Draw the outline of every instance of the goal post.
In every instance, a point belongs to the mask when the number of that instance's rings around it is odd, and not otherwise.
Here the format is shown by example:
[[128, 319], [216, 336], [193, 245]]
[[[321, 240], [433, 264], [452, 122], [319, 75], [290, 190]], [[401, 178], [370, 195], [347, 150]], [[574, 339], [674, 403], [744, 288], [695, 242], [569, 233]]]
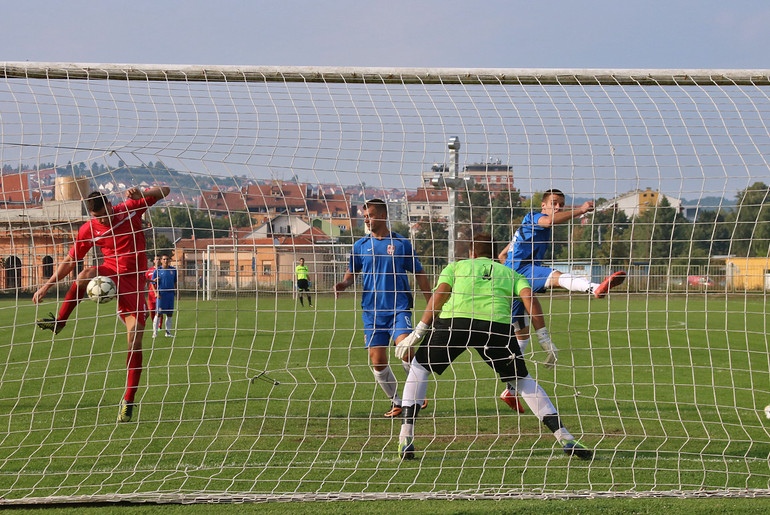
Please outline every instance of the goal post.
[[[452, 69], [135, 65], [3, 62], [0, 66], [0, 472], [0, 505], [117, 500], [170, 502], [430, 498], [556, 498], [595, 496], [770, 496], [766, 443], [770, 437], [770, 375], [767, 290], [770, 286], [770, 70]], [[533, 413], [517, 414], [498, 398], [504, 386], [475, 352], [464, 353], [443, 375], [430, 377], [428, 404], [415, 423], [416, 461], [400, 461], [397, 451], [401, 420], [382, 417], [392, 404], [375, 381], [364, 341], [360, 280], [343, 293], [333, 291], [345, 274], [354, 242], [365, 235], [364, 204], [377, 197], [387, 204], [390, 228], [410, 241], [433, 286], [446, 263], [465, 257], [467, 234], [489, 231], [499, 252], [510, 242], [526, 213], [541, 210], [542, 195], [553, 187], [565, 192], [567, 210], [594, 201], [596, 210], [554, 227], [545, 265], [595, 283], [622, 269], [628, 280], [603, 299], [554, 288], [538, 294], [560, 360], [554, 370], [544, 367], [545, 353], [532, 343], [525, 353], [530, 374], [547, 392], [568, 429], [596, 452], [590, 463], [568, 457]], [[115, 423], [126, 380], [126, 334], [112, 304], [80, 303], [58, 335], [37, 328], [35, 320], [61, 308], [72, 274], [37, 305], [31, 295], [52, 275], [89, 217], [81, 202], [90, 190], [101, 190], [116, 206], [130, 187], [168, 186], [171, 192], [142, 217], [148, 255], [169, 256], [179, 275], [173, 337], [145, 335], [141, 375], [132, 422]], [[390, 361], [401, 395], [406, 375], [392, 354]], [[412, 275], [416, 320], [426, 306]], [[307, 290], [298, 290], [299, 259], [308, 267]], [[103, 255], [91, 252], [75, 271], [101, 262]]]

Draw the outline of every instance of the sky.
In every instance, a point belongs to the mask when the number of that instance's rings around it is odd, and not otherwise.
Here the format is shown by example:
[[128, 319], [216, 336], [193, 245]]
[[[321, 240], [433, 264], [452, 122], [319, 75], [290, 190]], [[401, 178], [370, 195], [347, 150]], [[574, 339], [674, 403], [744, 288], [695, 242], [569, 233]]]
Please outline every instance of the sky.
[[559, 1], [503, 0], [485, 1], [429, 0], [331, 0], [324, 3], [294, 0], [133, 0], [129, 2], [110, 0], [25, 0], [21, 2], [3, 2], [0, 12], [5, 23], [0, 34], [1, 60], [8, 61], [226, 65], [517, 68], [767, 68], [770, 42], [770, 2], [739, 0], [634, 1], [614, 0]]
[[[600, 0], [574, 1], [334, 0], [323, 3], [294, 0], [131, 0], [27, 0], [1, 3], [0, 12], [5, 23], [0, 34], [0, 61], [187, 65], [481, 68], [635, 69], [767, 69], [770, 43], [770, 2], [755, 0], [646, 1]], [[695, 196], [718, 190], [735, 191], [769, 175], [764, 151], [770, 147], [770, 137], [761, 113], [750, 99], [728, 116], [756, 133], [748, 143], [731, 139], [730, 162], [709, 163], [722, 136], [718, 118], [706, 141], [685, 142], [696, 150], [673, 161], [656, 137], [668, 144], [674, 124], [700, 123], [710, 115], [692, 102], [685, 114], [669, 110], [660, 115], [665, 134], [649, 134], [661, 128], [645, 127], [630, 140], [632, 151], [627, 153], [602, 132], [587, 162], [580, 164], [582, 146], [560, 151], [558, 138], [568, 139], [562, 120], [547, 121], [555, 132], [538, 156], [531, 135], [526, 146], [506, 132], [506, 145], [495, 147], [491, 116], [477, 112], [480, 128], [447, 121], [448, 106], [438, 106], [442, 119], [437, 134], [428, 134], [429, 124], [404, 134], [401, 146], [423, 146], [408, 156], [382, 150], [374, 127], [370, 162], [359, 158], [364, 144], [354, 138], [328, 145], [302, 132], [303, 143], [288, 142], [283, 147], [308, 149], [304, 157], [292, 152], [279, 164], [281, 145], [271, 146], [265, 135], [264, 111], [260, 116], [262, 149], [246, 142], [240, 165], [269, 167], [276, 178], [299, 173], [301, 180], [324, 179], [317, 175], [324, 150], [332, 149], [327, 171], [341, 181], [361, 181], [360, 174], [375, 173], [387, 183], [389, 168], [400, 181], [411, 172], [414, 185], [420, 182], [416, 171], [445, 160], [447, 133], [464, 137], [463, 158], [477, 162], [488, 156], [500, 157], [517, 170], [534, 169], [536, 159], [546, 159], [544, 166], [563, 175], [548, 175], [545, 182], [520, 185], [529, 192], [549, 187], [547, 182], [573, 180], [572, 191], [607, 188], [606, 195], [638, 187], [668, 188]], [[15, 109], [20, 90], [14, 91], [4, 104], [4, 162], [22, 161], [41, 144], [23, 133], [35, 124], [34, 116], [42, 103], [34, 99], [35, 108]], [[51, 149], [55, 163], [81, 160], [81, 156]], [[341, 162], [336, 149], [353, 145], [352, 164]], [[596, 169], [604, 157], [615, 182], [607, 182]], [[95, 131], [106, 138], [108, 120], [103, 118]], [[339, 177], [341, 165], [352, 168], [353, 179]], [[719, 102], [738, 105], [741, 100], [727, 94]], [[75, 125], [89, 122], [81, 105]], [[79, 139], [89, 131], [71, 127], [70, 135]], [[142, 134], [128, 138], [139, 146], [148, 141]], [[398, 125], [383, 141], [401, 137]], [[167, 127], [148, 128], [154, 138]], [[221, 131], [222, 145], [231, 145], [228, 134]], [[731, 151], [742, 144], [749, 157]], [[75, 90], [74, 94], [89, 100], [90, 92]], [[161, 95], [150, 109], [163, 108]], [[585, 185], [579, 184], [581, 169], [587, 174]], [[148, 115], [137, 112], [137, 127]], [[498, 134], [517, 129], [498, 127]], [[332, 133], [327, 125], [322, 132], [325, 138]], [[122, 112], [122, 126], [131, 126]], [[162, 152], [150, 158], [169, 157]], [[309, 159], [303, 170], [301, 157]], [[259, 149], [266, 158], [259, 162]]]

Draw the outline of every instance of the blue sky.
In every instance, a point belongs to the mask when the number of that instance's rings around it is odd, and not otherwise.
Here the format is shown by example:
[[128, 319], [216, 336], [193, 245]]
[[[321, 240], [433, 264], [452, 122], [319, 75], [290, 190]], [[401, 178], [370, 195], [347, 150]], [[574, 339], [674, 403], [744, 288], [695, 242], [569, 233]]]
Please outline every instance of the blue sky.
[[[770, 1], [564, 1], [336, 0], [326, 2], [206, 0], [134, 1], [90, 0], [4, 2], [0, 10], [5, 22], [0, 35], [0, 61], [209, 65], [520, 68], [767, 69], [770, 44]], [[233, 152], [210, 166], [217, 172], [254, 173], [286, 179], [296, 173], [305, 181], [332, 179], [352, 184], [376, 176], [383, 185], [415, 187], [420, 171], [445, 160], [447, 135], [459, 135], [464, 142], [462, 162], [478, 162], [494, 156], [524, 172], [516, 185], [528, 193], [568, 181], [570, 191], [608, 195], [639, 187], [661, 188], [692, 198], [717, 191], [732, 193], [758, 180], [768, 181], [767, 151], [770, 141], [763, 115], [767, 97], [762, 93], [750, 101], [730, 92], [718, 97], [729, 123], [741, 125], [733, 136], [723, 134], [720, 118], [709, 117], [710, 100], [686, 104], [685, 111], [647, 109], [651, 127], [633, 127], [633, 108], [630, 112], [632, 137], [622, 128], [582, 129], [582, 140], [543, 110], [546, 128], [520, 129], [516, 117], [496, 120], [497, 112], [452, 114], [453, 101], [411, 119], [440, 115], [442, 121], [419, 127], [400, 127], [409, 120], [409, 110], [385, 136], [359, 125], [341, 141], [325, 141], [336, 133], [323, 124], [323, 141], [315, 137], [314, 113], [303, 121], [301, 138], [272, 145], [264, 113], [260, 114], [259, 144], [245, 143], [240, 154]], [[132, 123], [133, 109], [121, 114], [121, 124], [108, 131], [109, 119], [100, 121], [95, 138], [116, 138], [108, 147], [134, 152], [155, 151], [149, 140], [163, 150], [145, 157], [149, 160], [181, 158], [175, 147], [194, 148], [190, 142], [159, 140], [169, 120], [152, 121], [155, 106], [143, 106], [150, 110]], [[88, 158], [47, 145], [38, 156], [36, 135], [22, 135], [40, 121], [33, 116], [40, 105], [14, 113], [17, 96], [9, 96], [4, 112], [5, 148], [1, 157], [10, 162], [37, 159], [61, 164]], [[675, 152], [671, 143], [684, 125], [698, 126], [707, 119], [711, 125], [708, 137], [687, 141]], [[232, 133], [213, 126], [195, 144], [233, 146]], [[90, 133], [80, 127], [64, 127], [65, 137], [77, 138], [77, 146], [85, 146]], [[88, 124], [88, 94], [82, 100], [76, 124]], [[43, 123], [41, 140], [61, 141], [62, 136]], [[237, 132], [243, 141], [254, 141], [246, 120]], [[603, 111], [611, 112], [625, 104], [621, 94]], [[115, 135], [143, 124], [151, 124], [124, 138]], [[581, 105], [581, 91], [563, 100]], [[516, 106], [536, 105], [538, 100], [518, 99]], [[634, 109], [644, 108], [647, 99], [639, 98]], [[352, 147], [348, 155], [337, 155], [341, 147]], [[163, 108], [164, 96], [156, 91], [158, 105]], [[601, 93], [588, 107], [606, 100]], [[751, 137], [742, 137], [743, 123]], [[217, 131], [219, 139], [207, 137]]]
[[391, 0], [374, 2], [363, 0], [302, 1], [188, 0], [154, 1], [74, 0], [26, 0], [22, 2], [4, 2], [0, 10], [4, 23], [0, 38], [2, 60], [174, 64], [276, 65], [537, 68], [767, 68], [770, 42], [770, 2], [737, 0], [725, 1], [524, 1]]

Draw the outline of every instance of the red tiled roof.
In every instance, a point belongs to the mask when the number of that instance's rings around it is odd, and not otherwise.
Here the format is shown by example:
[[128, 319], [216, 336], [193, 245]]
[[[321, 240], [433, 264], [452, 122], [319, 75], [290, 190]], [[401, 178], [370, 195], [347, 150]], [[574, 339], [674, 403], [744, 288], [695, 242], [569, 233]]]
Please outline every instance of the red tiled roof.
[[246, 204], [249, 208], [254, 208], [258, 209], [263, 208], [269, 210], [285, 209], [290, 211], [305, 210], [306, 206], [306, 197], [307, 185], [303, 184], [289, 183], [275, 183], [271, 184], [261, 184], [245, 186], [242, 191]]
[[245, 212], [247, 209], [243, 196], [240, 192], [224, 192], [223, 191], [203, 191], [201, 195], [198, 199], [198, 208], [212, 211], [241, 212]]
[[413, 194], [408, 195], [406, 200], [409, 202], [448, 202], [448, 195], [447, 190], [443, 189], [424, 188], [420, 188]]

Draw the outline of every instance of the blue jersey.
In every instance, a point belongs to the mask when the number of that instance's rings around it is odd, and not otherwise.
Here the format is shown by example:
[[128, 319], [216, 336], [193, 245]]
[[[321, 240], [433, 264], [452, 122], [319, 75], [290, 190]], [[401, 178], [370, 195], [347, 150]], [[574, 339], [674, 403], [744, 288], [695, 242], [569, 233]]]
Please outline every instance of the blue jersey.
[[363, 292], [361, 306], [365, 311], [386, 312], [406, 311], [413, 308], [413, 300], [407, 272], [423, 272], [422, 264], [414, 254], [411, 242], [395, 232], [379, 240], [370, 234], [355, 242], [349, 261], [349, 271], [362, 274]]
[[177, 271], [173, 266], [168, 268], [159, 268], [155, 269], [152, 275], [152, 279], [155, 283], [155, 289], [162, 295], [169, 293], [173, 296], [176, 292], [177, 276]]
[[520, 273], [524, 274], [523, 269], [532, 265], [540, 266], [547, 252], [551, 239], [551, 227], [543, 227], [538, 224], [538, 220], [542, 217], [547, 215], [540, 213], [531, 212], [525, 216], [520, 227], [516, 232], [510, 244], [506, 260], [505, 265]]

